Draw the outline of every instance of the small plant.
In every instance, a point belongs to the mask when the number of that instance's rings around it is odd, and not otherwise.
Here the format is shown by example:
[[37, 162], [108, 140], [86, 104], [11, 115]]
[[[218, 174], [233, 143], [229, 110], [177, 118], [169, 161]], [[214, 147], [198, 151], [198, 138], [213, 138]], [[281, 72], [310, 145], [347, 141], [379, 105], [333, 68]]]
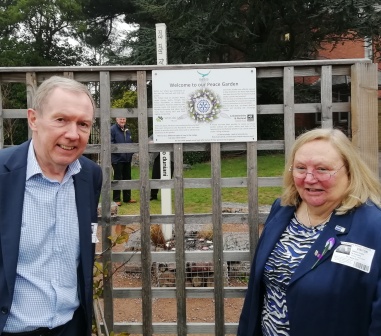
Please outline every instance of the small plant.
[[[96, 256], [94, 264], [93, 279], [93, 299], [97, 300], [103, 296], [103, 291], [104, 283], [110, 280], [115, 273], [123, 266], [128, 263], [128, 260], [117, 267], [109, 275], [109, 261], [105, 265], [99, 261], [107, 251], [111, 251], [113, 247], [127, 242], [129, 238], [130, 234], [126, 231], [126, 227], [122, 225], [122, 229], [117, 235], [108, 237], [111, 243], [106, 249]], [[108, 336], [127, 336], [131, 334], [122, 332], [124, 333], [115, 334], [112, 330]], [[97, 334], [97, 328], [95, 320], [92, 327], [94, 334]], [[127, 228], [132, 232], [133, 232], [133, 228]]]
[[243, 283], [247, 285], [249, 281], [249, 276], [242, 276], [244, 277], [240, 277], [239, 280]]
[[206, 224], [208, 225], [203, 226], [203, 228], [198, 232], [197, 236], [200, 240], [200, 238], [208, 240], [213, 240], [213, 228], [211, 224]]
[[[113, 271], [111, 275], [108, 274], [108, 268], [109, 264], [107, 262], [105, 266], [99, 261], [107, 251], [109, 251], [117, 245], [122, 244], [127, 242], [129, 238], [129, 233], [126, 232], [125, 227], [120, 233], [114, 236], [109, 236], [108, 238], [111, 243], [109, 247], [96, 256], [94, 264], [94, 270], [93, 274], [94, 278], [93, 287], [93, 298], [96, 299], [100, 298], [103, 294], [103, 287], [104, 281], [106, 281], [114, 275], [119, 269], [125, 265], [128, 261], [124, 263], [118, 267]], [[130, 227], [129, 230], [133, 231]]]
[[183, 161], [185, 164], [193, 165], [197, 163], [202, 163], [210, 160], [210, 152], [206, 151], [205, 152], [199, 151], [195, 152], [184, 152], [184, 156]]
[[166, 242], [160, 225], [158, 224], [153, 224], [152, 226], [151, 224], [150, 232], [151, 240], [155, 247], [158, 247], [165, 248], [166, 244]]

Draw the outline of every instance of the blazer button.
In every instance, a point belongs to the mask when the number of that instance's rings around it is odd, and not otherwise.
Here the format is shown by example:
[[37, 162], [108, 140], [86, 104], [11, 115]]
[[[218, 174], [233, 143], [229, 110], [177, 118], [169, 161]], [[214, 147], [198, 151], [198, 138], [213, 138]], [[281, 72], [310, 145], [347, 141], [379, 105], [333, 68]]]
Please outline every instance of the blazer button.
[[0, 310], [3, 315], [4, 313], [4, 315], [9, 313], [9, 309], [6, 307], [1, 307], [1, 310]]

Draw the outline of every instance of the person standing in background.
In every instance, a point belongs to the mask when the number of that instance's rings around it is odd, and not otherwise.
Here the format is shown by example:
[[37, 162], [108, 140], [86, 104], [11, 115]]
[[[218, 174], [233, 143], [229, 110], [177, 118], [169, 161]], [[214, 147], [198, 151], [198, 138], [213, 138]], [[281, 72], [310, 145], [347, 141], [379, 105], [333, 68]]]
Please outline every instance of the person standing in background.
[[[114, 173], [113, 178], [115, 180], [131, 180], [131, 167], [132, 153], [112, 153], [111, 156], [112, 165]], [[116, 118], [116, 123], [111, 126], [111, 144], [126, 143], [132, 143], [131, 134], [129, 130], [126, 126], [126, 118]], [[123, 202], [128, 203], [136, 203], [136, 200], [131, 199], [131, 190], [125, 190], [121, 193], [121, 190], [113, 190], [113, 201], [120, 207], [122, 203], [121, 194], [123, 195]]]
[[27, 110], [28, 124], [32, 132], [32, 139], [20, 145], [0, 150], [0, 332], [0, 336], [90, 336], [92, 327], [93, 273], [96, 233], [91, 230], [97, 226], [97, 210], [102, 184], [102, 171], [98, 165], [82, 155], [87, 145], [93, 122], [95, 105], [92, 97], [86, 86], [74, 80], [62, 77], [53, 76], [42, 83], [37, 89], [32, 107]]

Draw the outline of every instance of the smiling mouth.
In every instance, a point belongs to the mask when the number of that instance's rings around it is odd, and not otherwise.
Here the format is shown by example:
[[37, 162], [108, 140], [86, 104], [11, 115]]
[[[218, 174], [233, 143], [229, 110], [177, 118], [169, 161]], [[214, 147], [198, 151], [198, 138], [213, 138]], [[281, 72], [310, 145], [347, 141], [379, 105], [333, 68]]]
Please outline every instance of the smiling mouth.
[[72, 150], [76, 147], [72, 146], [59, 145], [59, 147], [65, 150]]
[[312, 192], [320, 192], [324, 190], [321, 189], [307, 188], [306, 189], [307, 191]]

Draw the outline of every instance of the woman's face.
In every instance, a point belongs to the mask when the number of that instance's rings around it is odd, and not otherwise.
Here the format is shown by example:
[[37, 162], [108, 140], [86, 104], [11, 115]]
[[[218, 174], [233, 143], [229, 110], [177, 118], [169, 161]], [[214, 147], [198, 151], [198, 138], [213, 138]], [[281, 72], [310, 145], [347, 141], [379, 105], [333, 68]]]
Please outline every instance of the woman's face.
[[[349, 184], [346, 167], [344, 166], [344, 162], [337, 150], [327, 140], [315, 140], [305, 144], [296, 151], [292, 169], [304, 169], [308, 172], [304, 178], [293, 177], [296, 188], [302, 200], [310, 206], [315, 207], [323, 206], [324, 207], [334, 208], [338, 206], [346, 195], [344, 194]], [[330, 175], [329, 179], [325, 181], [321, 181], [315, 176], [316, 170], [321, 171], [328, 171]]]

